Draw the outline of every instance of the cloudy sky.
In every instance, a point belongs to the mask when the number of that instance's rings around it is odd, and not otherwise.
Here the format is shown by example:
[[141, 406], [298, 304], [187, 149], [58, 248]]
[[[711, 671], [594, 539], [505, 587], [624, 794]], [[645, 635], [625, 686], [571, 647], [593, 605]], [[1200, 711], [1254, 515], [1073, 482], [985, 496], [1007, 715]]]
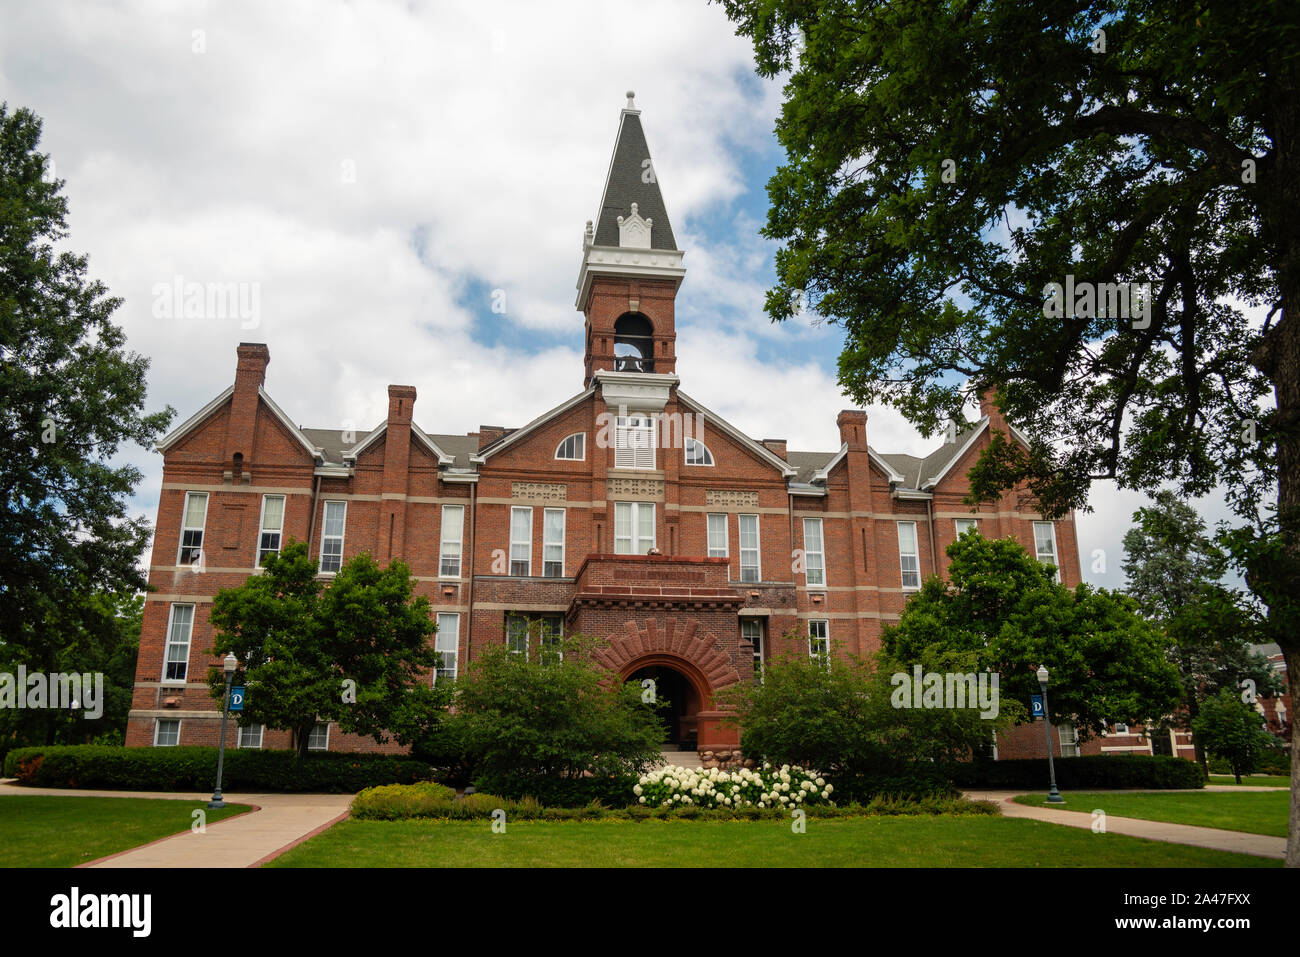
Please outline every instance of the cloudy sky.
[[[370, 429], [385, 416], [387, 383], [410, 383], [419, 389], [416, 420], [427, 432], [466, 432], [484, 423], [519, 425], [581, 389], [582, 316], [573, 308], [583, 225], [595, 216], [626, 90], [634, 89], [675, 233], [689, 269], [678, 299], [678, 371], [688, 392], [754, 437], [786, 437], [793, 449], [837, 448], [836, 412], [851, 405], [835, 385], [835, 360], [843, 338], [834, 326], [772, 325], [762, 311], [775, 246], [757, 235], [766, 214], [765, 183], [782, 157], [772, 132], [781, 88], [754, 75], [749, 43], [735, 36], [720, 7], [698, 0], [571, 2], [69, 2], [9, 6], [0, 38], [0, 99], [36, 111], [44, 120], [44, 142], [70, 200], [71, 247], [90, 255], [91, 272], [125, 301], [117, 316], [132, 349], [151, 357], [150, 408], [172, 405], [180, 423], [232, 381], [238, 341], [265, 341], [272, 352], [266, 388], [290, 416], [306, 427]], [[1079, 516], [1085, 578], [1111, 587], [1122, 583], [1120, 537], [1143, 497], [1097, 485], [1092, 514]], [[240, 283], [247, 317], [190, 318], [160, 290], [178, 283]], [[880, 450], [924, 454], [940, 441], [922, 439], [891, 409], [869, 408], [869, 440]], [[133, 506], [154, 519], [161, 475], [159, 454], [135, 448], [128, 455], [146, 474]], [[1093, 549], [1106, 550], [1106, 572], [1092, 572]], [[1223, 513], [1212, 501], [1203, 510], [1212, 521]]]

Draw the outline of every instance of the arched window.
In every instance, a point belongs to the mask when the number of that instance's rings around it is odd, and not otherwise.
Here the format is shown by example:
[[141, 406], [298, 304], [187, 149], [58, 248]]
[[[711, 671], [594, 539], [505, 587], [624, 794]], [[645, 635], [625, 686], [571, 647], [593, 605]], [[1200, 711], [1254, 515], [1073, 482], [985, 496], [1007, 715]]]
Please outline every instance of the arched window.
[[560, 442], [555, 453], [555, 460], [585, 460], [585, 433], [579, 432], [570, 435]]
[[685, 461], [687, 465], [714, 466], [714, 461], [712, 455], [703, 442], [687, 436], [684, 441]]
[[645, 372], [653, 372], [654, 367], [653, 348], [653, 326], [645, 316], [638, 313], [626, 313], [616, 321], [614, 350], [616, 371]]

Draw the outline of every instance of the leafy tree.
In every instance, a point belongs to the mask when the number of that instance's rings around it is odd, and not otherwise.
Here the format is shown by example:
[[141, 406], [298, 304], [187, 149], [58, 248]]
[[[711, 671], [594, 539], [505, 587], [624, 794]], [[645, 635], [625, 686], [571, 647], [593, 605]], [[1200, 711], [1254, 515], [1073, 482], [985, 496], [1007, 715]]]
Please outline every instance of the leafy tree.
[[[1300, 20], [1293, 4], [1254, 0], [1228, 7], [1184, 0], [1103, 0], [1030, 4], [1009, 0], [721, 0], [740, 34], [753, 39], [760, 75], [788, 75], [776, 132], [788, 158], [769, 183], [768, 237], [782, 242], [766, 309], [775, 321], [806, 307], [846, 330], [839, 379], [855, 401], [891, 403], [931, 435], [976, 393], [995, 385], [1002, 411], [1032, 438], [1028, 451], [999, 431], [973, 475], [972, 495], [979, 498], [1024, 481], [1050, 515], [1085, 506], [1092, 479], [1145, 490], [1170, 481], [1186, 497], [1222, 486], [1243, 524], [1228, 541], [1252, 591], [1268, 608], [1267, 628], [1286, 656], [1292, 700], [1300, 699], [1300, 322], [1300, 150]], [[1287, 863], [1300, 866], [1300, 735], [1292, 733], [1295, 775]], [[1080, 284], [1094, 295], [1064, 303], [1064, 286]], [[1118, 293], [1146, 290], [1124, 311]], [[1116, 294], [1099, 310], [1096, 293]]]
[[[1268, 697], [1281, 693], [1282, 686], [1266, 657], [1252, 650], [1250, 641], [1258, 639], [1259, 625], [1254, 609], [1240, 592], [1221, 583], [1229, 564], [1226, 554], [1207, 536], [1204, 523], [1193, 508], [1166, 489], [1156, 494], [1153, 504], [1134, 513], [1134, 526], [1124, 536], [1127, 593], [1137, 600], [1143, 613], [1166, 633], [1169, 658], [1179, 670], [1184, 708], [1173, 715], [1178, 727], [1190, 729], [1203, 701], [1216, 696], [1222, 690], [1241, 691], [1245, 680], [1257, 696]], [[1209, 772], [1203, 742], [1196, 738], [1196, 760]]]
[[972, 653], [977, 669], [999, 672], [1002, 696], [1023, 702], [1039, 690], [1035, 673], [1041, 663], [1051, 672], [1051, 698], [1054, 715], [1069, 716], [1083, 739], [1114, 721], [1143, 723], [1172, 711], [1178, 704], [1178, 673], [1166, 659], [1161, 634], [1139, 615], [1134, 600], [1084, 583], [1071, 590], [1055, 581], [1053, 572], [1012, 539], [988, 539], [970, 531], [948, 546], [949, 581], [932, 575], [909, 600], [898, 623], [883, 630], [881, 647], [890, 657], [908, 666], [942, 652]]
[[102, 700], [94, 703], [102, 715], [94, 719], [85, 712], [90, 703], [82, 693], [82, 708], [66, 711], [51, 709], [0, 709], [0, 753], [21, 746], [51, 744], [122, 743], [133, 695], [136, 663], [143, 608], [143, 595], [98, 593], [76, 599], [71, 605], [49, 610], [40, 630], [59, 637], [57, 642], [41, 643], [30, 651], [18, 645], [0, 644], [0, 672], [15, 674], [21, 664], [31, 672], [89, 675], [102, 674]]
[[[279, 554], [266, 557], [261, 572], [236, 588], [221, 590], [213, 600], [214, 655], [219, 659], [232, 652], [243, 665], [234, 680], [248, 689], [240, 723], [289, 730], [299, 755], [305, 755], [310, 731], [319, 722], [335, 721], [345, 731], [408, 744], [438, 720], [450, 692], [443, 686], [431, 687], [429, 673], [441, 659], [430, 643], [435, 630], [426, 597], [413, 597], [409, 568], [398, 560], [381, 569], [367, 553], [347, 560], [328, 585], [322, 583], [305, 544], [289, 541]], [[210, 694], [220, 702], [224, 693], [224, 677], [219, 663], [209, 673]]]
[[[984, 715], [975, 700], [959, 708], [900, 706], [894, 676], [901, 673], [911, 689], [912, 669], [880, 654], [871, 662], [852, 657], [831, 656], [827, 661], [798, 653], [777, 657], [765, 667], [763, 683], [731, 686], [719, 695], [734, 711], [728, 720], [742, 727], [741, 749], [745, 754], [777, 764], [796, 764], [832, 775], [843, 795], [858, 798], [883, 787], [926, 788], [944, 784], [933, 771], [936, 762], [963, 760], [986, 752], [996, 733], [1024, 715], [1023, 705], [1000, 699], [996, 714]], [[968, 674], [978, 670], [975, 654], [927, 651], [922, 662], [924, 672]]]
[[111, 463], [125, 442], [150, 446], [172, 418], [172, 409], [144, 415], [148, 360], [124, 350], [125, 336], [111, 319], [122, 300], [108, 296], [104, 285], [88, 278], [87, 257], [54, 249], [66, 236], [67, 203], [48, 157], [37, 151], [42, 122], [32, 112], [0, 103], [0, 636], [8, 660], [43, 669], [73, 643], [104, 627], [106, 611], [95, 597], [129, 594], [146, 587], [140, 559], [150, 539], [148, 522], [127, 515], [129, 497], [142, 476], [136, 468]]
[[477, 788], [506, 797], [532, 796], [549, 804], [583, 803], [591, 797], [630, 793], [629, 777], [643, 773], [658, 759], [665, 729], [654, 705], [642, 702], [642, 689], [634, 683], [620, 684], [590, 656], [600, 642], [579, 634], [556, 639], [545, 646], [531, 641], [526, 653], [510, 652], [504, 645], [492, 648], [473, 660], [455, 683], [452, 713], [447, 720], [448, 733], [468, 752]]
[[1225, 689], [1216, 696], [1205, 701], [1198, 716], [1192, 723], [1194, 733], [1208, 751], [1228, 762], [1238, 784], [1242, 782], [1242, 775], [1251, 773], [1262, 755], [1271, 747], [1272, 738], [1263, 727], [1263, 717], [1252, 707], [1244, 703], [1229, 689]]

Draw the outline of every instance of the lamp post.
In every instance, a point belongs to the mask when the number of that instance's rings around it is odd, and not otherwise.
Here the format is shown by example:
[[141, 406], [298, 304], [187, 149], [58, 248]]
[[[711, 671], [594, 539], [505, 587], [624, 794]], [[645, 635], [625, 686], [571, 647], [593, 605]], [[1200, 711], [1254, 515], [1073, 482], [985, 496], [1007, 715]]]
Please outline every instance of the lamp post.
[[1050, 714], [1048, 706], [1047, 691], [1049, 672], [1045, 666], [1040, 665], [1036, 674], [1042, 692], [1046, 742], [1049, 764], [1050, 792], [1047, 798], [1047, 803], [1065, 803], [1057, 788], [1054, 771], [1054, 765], [1050, 732]]
[[207, 806], [211, 809], [217, 809], [225, 807], [221, 788], [224, 758], [224, 745], [232, 679], [238, 667], [238, 660], [231, 652], [223, 660], [223, 667], [225, 678], [225, 684], [219, 744], [219, 755], [216, 784], [213, 795]]

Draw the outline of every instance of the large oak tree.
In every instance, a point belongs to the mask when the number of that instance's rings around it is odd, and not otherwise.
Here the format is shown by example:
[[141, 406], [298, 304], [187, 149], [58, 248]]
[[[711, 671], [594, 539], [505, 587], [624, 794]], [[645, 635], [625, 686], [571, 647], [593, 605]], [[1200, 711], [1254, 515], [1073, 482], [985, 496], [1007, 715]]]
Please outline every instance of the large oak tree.
[[[788, 77], [777, 133], [788, 158], [769, 183], [771, 207], [765, 234], [781, 242], [767, 310], [776, 321], [788, 318], [803, 304], [846, 330], [839, 379], [856, 401], [892, 403], [930, 433], [986, 386], [997, 386], [1004, 412], [1033, 439], [1030, 451], [1004, 438], [991, 444], [974, 475], [977, 496], [1025, 481], [1049, 514], [1084, 507], [1094, 479], [1147, 490], [1170, 482], [1185, 496], [1223, 488], [1243, 522], [1231, 545], [1252, 590], [1269, 607], [1268, 628], [1286, 655], [1292, 699], [1300, 696], [1300, 306], [1300, 7], [1268, 0], [1225, 5], [1196, 0], [1025, 3], [1020, 0], [721, 0], [740, 33], [753, 40], [760, 74]], [[1085, 300], [1056, 305], [1052, 285], [1148, 289], [1140, 308], [1099, 310]], [[1293, 733], [1293, 798], [1287, 863], [1300, 866], [1300, 738]]]

